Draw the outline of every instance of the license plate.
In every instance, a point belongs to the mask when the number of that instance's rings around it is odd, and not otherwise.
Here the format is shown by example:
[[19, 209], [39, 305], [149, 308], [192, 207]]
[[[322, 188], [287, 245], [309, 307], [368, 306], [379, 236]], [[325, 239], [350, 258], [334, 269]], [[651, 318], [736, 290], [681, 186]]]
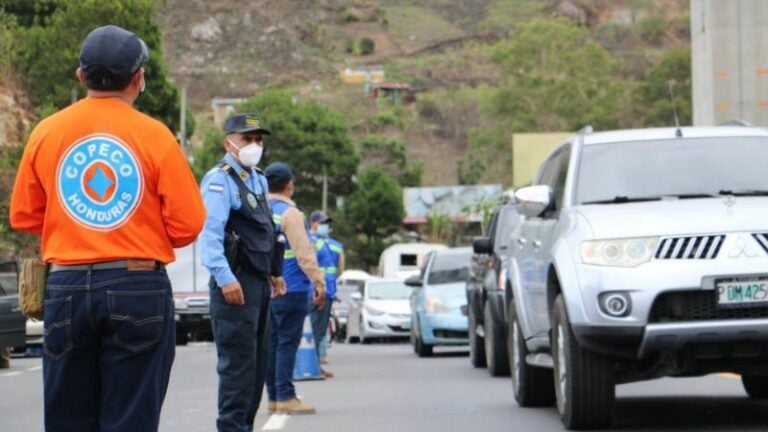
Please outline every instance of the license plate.
[[735, 306], [743, 307], [748, 306], [759, 306], [768, 305], [768, 278], [747, 278], [741, 279], [716, 281], [717, 304], [724, 307]]

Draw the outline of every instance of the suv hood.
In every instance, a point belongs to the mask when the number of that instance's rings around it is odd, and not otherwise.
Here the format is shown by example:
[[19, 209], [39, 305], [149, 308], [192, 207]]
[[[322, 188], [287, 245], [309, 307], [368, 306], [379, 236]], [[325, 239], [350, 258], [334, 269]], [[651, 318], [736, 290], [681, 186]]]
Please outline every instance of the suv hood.
[[677, 235], [699, 233], [724, 233], [741, 231], [758, 232], [768, 232], [768, 197], [735, 197], [725, 196], [701, 199], [668, 200], [618, 204], [581, 205], [573, 207], [574, 211], [581, 215], [589, 225], [594, 239]]

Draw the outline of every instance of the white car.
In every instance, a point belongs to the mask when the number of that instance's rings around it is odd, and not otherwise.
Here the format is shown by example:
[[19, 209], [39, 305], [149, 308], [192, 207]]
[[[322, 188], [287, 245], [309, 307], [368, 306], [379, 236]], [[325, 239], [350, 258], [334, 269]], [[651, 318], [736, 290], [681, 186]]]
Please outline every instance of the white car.
[[510, 261], [506, 288], [509, 350], [515, 398], [524, 407], [555, 403], [567, 429], [592, 429], [611, 425], [616, 384], [670, 376], [696, 376], [717, 372], [739, 373], [747, 395], [754, 399], [768, 399], [768, 179], [768, 130], [749, 127], [711, 127], [649, 129], [594, 133], [588, 128], [565, 142], [544, 162], [533, 186], [516, 190], [517, 210], [525, 216], [509, 238]]
[[400, 279], [388, 279], [373, 278], [366, 280], [361, 293], [353, 293], [350, 297], [351, 301], [348, 318], [346, 338], [348, 342], [358, 341], [362, 343], [368, 343], [373, 338], [407, 338], [410, 334], [410, 302], [411, 288], [405, 285], [404, 281]]

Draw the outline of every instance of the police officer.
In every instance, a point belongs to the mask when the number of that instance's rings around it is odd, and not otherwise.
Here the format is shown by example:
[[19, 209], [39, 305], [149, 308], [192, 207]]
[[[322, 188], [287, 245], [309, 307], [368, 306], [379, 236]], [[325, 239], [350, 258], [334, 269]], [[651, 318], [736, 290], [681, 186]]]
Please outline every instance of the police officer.
[[[325, 273], [326, 287], [326, 302], [324, 308], [310, 307], [310, 314], [318, 356], [321, 364], [327, 364], [328, 330], [333, 301], [335, 300], [337, 276], [344, 271], [344, 252], [342, 243], [330, 237], [332, 218], [320, 210], [315, 210], [309, 215], [311, 238], [315, 246], [319, 265]], [[327, 378], [334, 377], [333, 373], [321, 367], [322, 374]]]
[[206, 174], [201, 183], [203, 198], [208, 214], [200, 240], [202, 247], [201, 262], [211, 272], [211, 319], [218, 356], [217, 370], [219, 379], [217, 427], [219, 431], [250, 431], [261, 399], [266, 373], [270, 297], [283, 294], [285, 287], [281, 274], [282, 266], [282, 250], [277, 242], [267, 195], [268, 189], [265, 177], [257, 167], [263, 151], [263, 136], [270, 133], [254, 114], [240, 114], [229, 117], [224, 126], [225, 137], [223, 144], [226, 154], [213, 169]]
[[301, 338], [303, 325], [309, 309], [308, 299], [312, 298], [316, 306], [322, 307], [325, 300], [325, 277], [318, 265], [314, 250], [310, 242], [308, 228], [304, 215], [291, 199], [295, 189], [295, 178], [289, 165], [283, 162], [276, 162], [269, 165], [264, 171], [268, 180], [274, 221], [279, 231], [285, 235], [286, 239], [283, 274], [287, 289], [286, 295], [272, 302], [270, 318], [270, 357], [267, 380], [267, 386], [271, 411], [293, 414], [315, 414], [314, 407], [301, 401], [297, 397], [293, 383], [293, 373], [297, 351]]

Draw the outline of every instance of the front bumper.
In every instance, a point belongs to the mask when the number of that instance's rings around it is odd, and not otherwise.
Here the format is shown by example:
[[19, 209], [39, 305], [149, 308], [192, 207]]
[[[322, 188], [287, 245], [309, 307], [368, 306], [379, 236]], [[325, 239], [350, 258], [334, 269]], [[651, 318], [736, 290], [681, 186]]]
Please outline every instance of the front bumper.
[[468, 344], [468, 320], [466, 316], [458, 314], [434, 314], [436, 315], [422, 314], [420, 321], [421, 326], [420, 335], [423, 343], [430, 345], [464, 345]]
[[173, 313], [177, 328], [181, 328], [188, 332], [211, 331], [210, 312], [207, 310], [177, 310]]
[[364, 321], [364, 333], [366, 337], [406, 337], [410, 336], [410, 315], [396, 315], [386, 314], [378, 316], [374, 316], [366, 314]]

